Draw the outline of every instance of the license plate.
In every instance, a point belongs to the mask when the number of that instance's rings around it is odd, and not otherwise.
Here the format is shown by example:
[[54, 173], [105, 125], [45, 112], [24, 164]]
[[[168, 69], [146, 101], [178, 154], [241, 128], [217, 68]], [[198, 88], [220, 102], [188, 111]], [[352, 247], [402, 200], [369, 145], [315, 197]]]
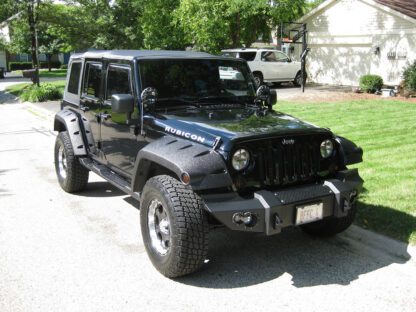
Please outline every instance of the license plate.
[[323, 203], [316, 203], [314, 204], [310, 204], [298, 206], [296, 208], [296, 225], [298, 225], [312, 222], [323, 219]]

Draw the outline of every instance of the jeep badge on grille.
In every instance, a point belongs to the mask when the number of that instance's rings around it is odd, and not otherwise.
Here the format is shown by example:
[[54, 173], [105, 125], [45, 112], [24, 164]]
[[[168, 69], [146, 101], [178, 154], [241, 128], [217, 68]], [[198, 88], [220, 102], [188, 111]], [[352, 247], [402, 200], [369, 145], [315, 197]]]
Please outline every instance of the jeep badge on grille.
[[283, 139], [282, 142], [283, 145], [293, 145], [295, 142], [295, 140], [293, 139]]

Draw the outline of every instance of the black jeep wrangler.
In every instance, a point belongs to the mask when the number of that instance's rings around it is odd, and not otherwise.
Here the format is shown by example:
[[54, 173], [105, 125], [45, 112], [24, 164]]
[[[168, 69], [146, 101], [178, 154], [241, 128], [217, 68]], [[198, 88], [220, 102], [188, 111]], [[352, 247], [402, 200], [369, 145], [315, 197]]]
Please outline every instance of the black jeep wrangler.
[[176, 277], [194, 272], [204, 263], [208, 248], [208, 231], [210, 227], [224, 225], [232, 230], [261, 233], [271, 235], [279, 233], [284, 227], [299, 226], [312, 235], [332, 235], [345, 230], [353, 221], [356, 208], [355, 202], [363, 182], [356, 169], [348, 170], [347, 165], [362, 162], [362, 149], [346, 139], [335, 135], [329, 131], [272, 109], [276, 96], [265, 84], [256, 90], [254, 80], [246, 61], [215, 56], [205, 53], [170, 51], [96, 51], [71, 56], [62, 109], [55, 117], [54, 130], [59, 132], [55, 147], [55, 166], [60, 185], [67, 192], [77, 192], [86, 188], [90, 170], [99, 175], [140, 202], [141, 231], [147, 252], [155, 267], [165, 276]]

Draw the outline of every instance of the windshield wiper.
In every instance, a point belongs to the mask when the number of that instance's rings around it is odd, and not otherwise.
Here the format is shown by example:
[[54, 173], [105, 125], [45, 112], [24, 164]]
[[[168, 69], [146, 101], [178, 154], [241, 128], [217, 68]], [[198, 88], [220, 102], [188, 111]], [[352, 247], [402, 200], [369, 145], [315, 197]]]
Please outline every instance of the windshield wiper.
[[174, 97], [170, 98], [162, 98], [158, 99], [158, 103], [168, 103], [172, 105], [166, 106], [158, 106], [155, 108], [160, 109], [175, 109], [197, 108], [201, 108], [201, 107], [192, 97], [192, 100], [178, 97]]

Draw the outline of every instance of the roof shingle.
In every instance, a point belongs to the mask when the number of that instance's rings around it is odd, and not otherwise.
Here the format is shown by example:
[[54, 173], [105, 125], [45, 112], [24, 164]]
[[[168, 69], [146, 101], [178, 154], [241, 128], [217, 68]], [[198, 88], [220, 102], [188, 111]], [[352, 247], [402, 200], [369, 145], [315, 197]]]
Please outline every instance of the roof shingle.
[[399, 12], [412, 18], [416, 19], [416, 0], [373, 0], [376, 2], [383, 5], [395, 10]]

